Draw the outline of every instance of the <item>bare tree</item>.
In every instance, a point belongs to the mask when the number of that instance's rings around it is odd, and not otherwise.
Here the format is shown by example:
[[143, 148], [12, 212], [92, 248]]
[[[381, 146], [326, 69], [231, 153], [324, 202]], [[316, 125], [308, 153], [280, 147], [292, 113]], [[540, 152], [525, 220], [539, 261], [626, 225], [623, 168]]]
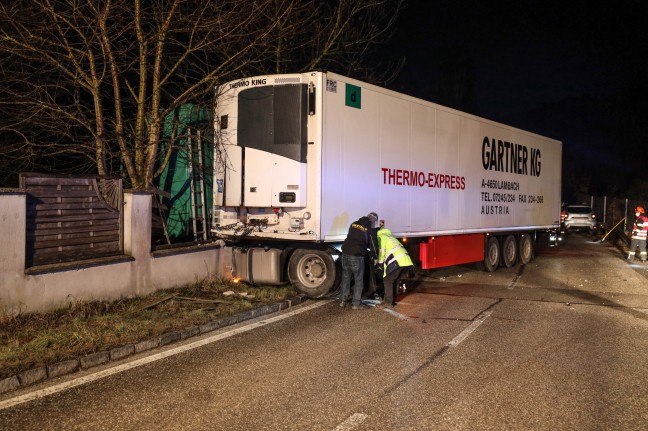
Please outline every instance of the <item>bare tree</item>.
[[276, 24], [268, 41], [270, 55], [274, 55], [272, 70], [276, 73], [284, 73], [299, 70], [327, 69], [376, 83], [386, 83], [393, 79], [399, 68], [399, 64], [383, 66], [376, 65], [372, 60], [373, 51], [390, 39], [400, 11], [403, 6], [403, 0], [379, 0], [367, 1], [345, 0], [330, 2], [315, 0], [302, 2], [289, 14], [281, 14], [282, 8], [281, 1], [277, 0], [267, 19]]
[[166, 118], [188, 102], [209, 106], [215, 85], [242, 75], [305, 70], [323, 67], [364, 76], [379, 76], [367, 64], [367, 53], [387, 37], [403, 0], [341, 0], [330, 2], [306, 0], [17, 0], [0, 4], [0, 108], [3, 151], [27, 163], [28, 158], [46, 155], [53, 160], [72, 160], [77, 168], [85, 163], [100, 175], [112, 174], [122, 164], [134, 189], [145, 189], [162, 170], [173, 149], [172, 144], [160, 151], [160, 137]]

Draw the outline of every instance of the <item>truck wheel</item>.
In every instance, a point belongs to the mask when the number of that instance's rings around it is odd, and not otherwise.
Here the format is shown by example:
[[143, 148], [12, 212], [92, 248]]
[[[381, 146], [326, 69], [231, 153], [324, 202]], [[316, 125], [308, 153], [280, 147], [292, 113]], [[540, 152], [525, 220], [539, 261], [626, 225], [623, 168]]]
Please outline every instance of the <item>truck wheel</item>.
[[491, 272], [495, 271], [499, 265], [500, 257], [500, 247], [499, 242], [497, 238], [492, 236], [488, 239], [485, 252], [484, 265], [486, 271]]
[[520, 260], [522, 264], [526, 264], [530, 263], [533, 259], [534, 253], [533, 247], [533, 243], [530, 235], [526, 234], [522, 234], [520, 238], [519, 243], [519, 252]]
[[288, 277], [290, 282], [294, 286], [301, 292], [312, 298], [319, 298], [325, 295], [335, 286], [337, 277], [339, 272], [331, 255], [324, 251], [318, 250], [296, 249], [291, 256], [288, 265]]
[[502, 257], [503, 263], [505, 267], [509, 268], [515, 265], [517, 258], [518, 251], [517, 248], [517, 243], [515, 237], [512, 235], [508, 235], [504, 240], [502, 252]]

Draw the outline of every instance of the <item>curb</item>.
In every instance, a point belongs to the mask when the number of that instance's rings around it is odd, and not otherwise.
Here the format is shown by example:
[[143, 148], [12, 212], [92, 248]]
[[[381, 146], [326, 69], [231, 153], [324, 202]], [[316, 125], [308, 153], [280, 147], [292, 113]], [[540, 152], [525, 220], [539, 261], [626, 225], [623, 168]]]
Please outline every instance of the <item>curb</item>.
[[0, 380], [0, 395], [54, 378], [59, 377], [122, 359], [132, 355], [164, 346], [196, 336], [205, 334], [212, 331], [261, 316], [281, 311], [300, 304], [309, 299], [306, 295], [300, 295], [281, 302], [265, 305], [257, 309], [248, 310], [240, 313], [203, 324], [199, 326], [194, 326], [181, 330], [162, 334], [157, 337], [115, 348], [108, 351], [95, 352], [76, 359], [67, 360], [30, 369]]

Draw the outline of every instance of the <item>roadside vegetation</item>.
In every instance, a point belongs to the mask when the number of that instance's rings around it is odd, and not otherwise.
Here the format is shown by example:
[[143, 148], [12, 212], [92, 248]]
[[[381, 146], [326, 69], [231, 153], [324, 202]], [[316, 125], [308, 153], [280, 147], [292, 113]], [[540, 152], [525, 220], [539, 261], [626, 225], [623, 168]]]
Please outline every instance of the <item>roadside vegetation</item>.
[[75, 358], [152, 338], [168, 332], [179, 330], [202, 324], [296, 296], [297, 292], [292, 286], [278, 287], [256, 287], [213, 278], [180, 288], [160, 291], [147, 296], [122, 299], [114, 301], [74, 302], [67, 308], [45, 313], [28, 313], [11, 316], [5, 315], [0, 317], [0, 379], [35, 367]]

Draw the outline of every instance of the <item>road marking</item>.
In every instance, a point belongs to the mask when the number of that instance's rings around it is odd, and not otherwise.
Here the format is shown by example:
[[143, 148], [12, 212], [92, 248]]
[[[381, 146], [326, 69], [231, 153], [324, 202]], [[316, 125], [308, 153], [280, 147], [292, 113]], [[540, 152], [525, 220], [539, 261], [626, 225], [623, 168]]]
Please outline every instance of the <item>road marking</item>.
[[392, 309], [386, 308], [383, 310], [396, 317], [401, 320], [409, 320], [409, 317], [398, 312]]
[[355, 413], [348, 418], [342, 423], [335, 428], [334, 431], [351, 431], [357, 427], [368, 418], [368, 415], [360, 413]]
[[[407, 320], [410, 318], [409, 317], [399, 313], [396, 311], [392, 309], [388, 308], [383, 308], [383, 311], [387, 312], [401, 320]], [[382, 301], [378, 300], [374, 300], [364, 299], [366, 300], [362, 300], [362, 303], [366, 304], [372, 307], [379, 309], [382, 308], [378, 305], [380, 305]]]
[[479, 315], [472, 323], [453, 339], [447, 344], [450, 347], [455, 347], [459, 345], [463, 341], [483, 323], [492, 313], [490, 310]]
[[507, 289], [512, 290], [516, 285], [519, 279], [522, 275], [524, 271], [525, 267], [525, 265], [523, 264], [519, 266], [519, 267], [515, 274], [515, 275], [511, 282], [507, 288]]
[[280, 315], [221, 333], [181, 346], [100, 371], [43, 389], [39, 390], [20, 396], [8, 399], [0, 402], [0, 410], [4, 409], [41, 398], [88, 383], [166, 358], [218, 341], [259, 328], [268, 324], [280, 321], [311, 310], [327, 304], [334, 300], [322, 300], [310, 305], [290, 311]]

